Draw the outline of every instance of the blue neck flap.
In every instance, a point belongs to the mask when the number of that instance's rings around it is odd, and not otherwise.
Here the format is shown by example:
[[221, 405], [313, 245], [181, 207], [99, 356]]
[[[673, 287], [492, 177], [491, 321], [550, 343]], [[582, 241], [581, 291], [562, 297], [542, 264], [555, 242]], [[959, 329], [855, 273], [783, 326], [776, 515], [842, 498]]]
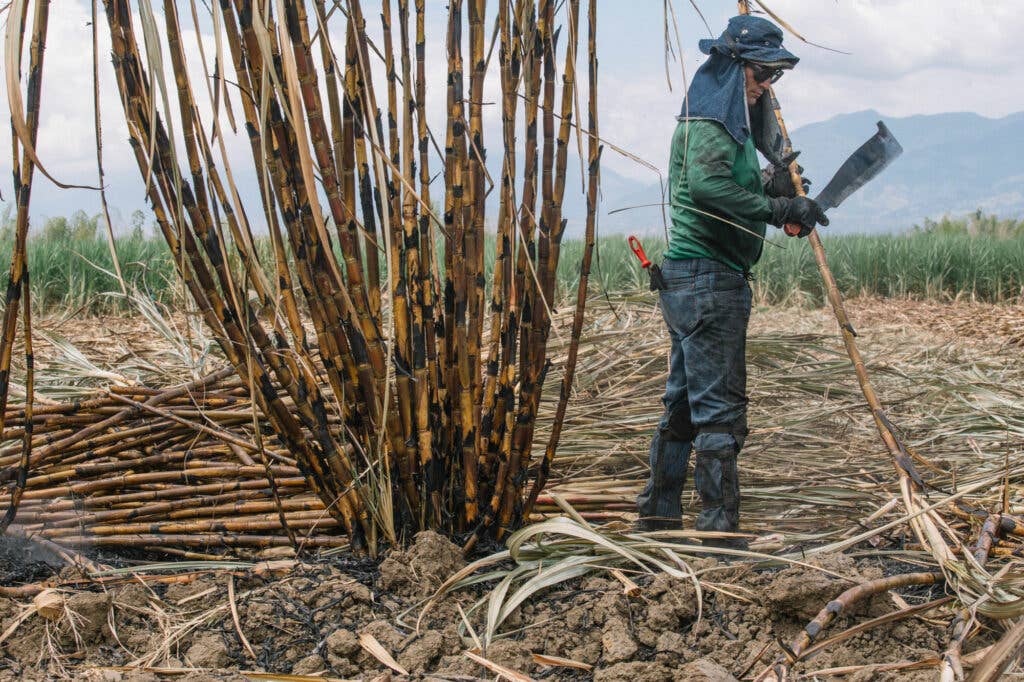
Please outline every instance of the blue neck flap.
[[715, 52], [704, 63], [697, 71], [691, 82], [680, 113], [680, 119], [709, 119], [721, 123], [739, 145], [745, 144], [751, 133], [748, 123], [748, 115], [745, 91], [745, 76], [741, 61], [737, 59]]

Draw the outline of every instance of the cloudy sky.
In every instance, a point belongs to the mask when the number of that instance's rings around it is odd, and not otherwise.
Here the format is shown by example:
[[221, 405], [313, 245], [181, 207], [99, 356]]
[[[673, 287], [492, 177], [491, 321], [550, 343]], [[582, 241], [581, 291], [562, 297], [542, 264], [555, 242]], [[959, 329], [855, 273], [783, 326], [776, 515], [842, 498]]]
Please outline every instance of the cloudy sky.
[[[827, 51], [787, 35], [786, 45], [802, 58], [798, 69], [779, 82], [777, 89], [790, 129], [839, 114], [873, 108], [890, 117], [967, 110], [994, 118], [1024, 109], [1024, 90], [1019, 72], [1020, 36], [1024, 34], [1024, 14], [1014, 0], [983, 0], [967, 3], [957, 0], [770, 0], [769, 7], [809, 40], [850, 54]], [[670, 60], [666, 72], [663, 0], [601, 0], [599, 11], [601, 136], [664, 169], [668, 144], [683, 90], [681, 64]], [[58, 0], [52, 4], [38, 152], [46, 167], [61, 181], [93, 185], [96, 179], [93, 120], [89, 5], [86, 0]], [[111, 72], [106, 26], [101, 14], [101, 95], [109, 200], [123, 218], [144, 205], [138, 171], [126, 142], [127, 134]], [[34, 221], [80, 208], [92, 213], [100, 207], [95, 191], [62, 192], [40, 177], [33, 196]], [[683, 47], [686, 72], [692, 74], [703, 58], [695, 43], [710, 34], [688, 0], [671, 0]], [[430, 82], [439, 84], [429, 96], [433, 120], [443, 121], [443, 41], [429, 44]], [[736, 7], [734, 0], [695, 0], [716, 36]], [[644, 181], [657, 180], [655, 175], [632, 160], [607, 153], [603, 163], [619, 173]], [[9, 133], [0, 134], [0, 191], [7, 202], [11, 198]], [[443, 37], [443, 0], [427, 0], [431, 35]], [[214, 48], [210, 22], [203, 20], [199, 29], [210, 60]], [[242, 154], [248, 145], [240, 137], [229, 141], [229, 148]], [[184, 38], [195, 55], [196, 31], [186, 30]], [[192, 25], [183, 2], [182, 25]], [[203, 81], [196, 58], [195, 87]], [[490, 79], [489, 92], [497, 92], [497, 78]], [[336, 34], [337, 52], [342, 52], [340, 36]]]

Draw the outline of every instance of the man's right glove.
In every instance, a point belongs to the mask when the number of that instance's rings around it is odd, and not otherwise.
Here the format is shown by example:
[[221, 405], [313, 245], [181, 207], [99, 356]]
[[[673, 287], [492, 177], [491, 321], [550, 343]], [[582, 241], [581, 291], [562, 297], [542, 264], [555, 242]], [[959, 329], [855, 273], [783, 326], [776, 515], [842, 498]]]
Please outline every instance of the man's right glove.
[[[799, 156], [800, 152], [793, 152], [776, 164], [770, 164], [762, 170], [762, 182], [765, 194], [769, 197], [785, 197], [792, 198], [796, 196], [796, 192], [790, 172], [790, 164]], [[803, 194], [808, 194], [811, 182], [808, 178], [802, 176], [804, 168], [798, 164], [797, 168], [802, 180]]]
[[793, 198], [779, 197], [768, 199], [770, 203], [772, 212], [769, 222], [778, 227], [782, 227], [787, 224], [796, 224], [800, 226], [798, 237], [806, 237], [816, 225], [828, 226], [829, 221], [823, 209], [812, 198], [801, 196]]

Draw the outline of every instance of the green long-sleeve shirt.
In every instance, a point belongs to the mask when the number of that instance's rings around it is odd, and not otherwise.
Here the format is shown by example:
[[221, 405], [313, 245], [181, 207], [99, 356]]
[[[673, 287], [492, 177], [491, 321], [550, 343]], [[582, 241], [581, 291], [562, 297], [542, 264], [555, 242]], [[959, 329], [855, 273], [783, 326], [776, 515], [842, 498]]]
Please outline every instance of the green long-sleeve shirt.
[[720, 216], [763, 237], [765, 233], [765, 221], [771, 217], [771, 207], [764, 194], [756, 150], [751, 137], [740, 146], [723, 126], [713, 120], [693, 120], [679, 122], [673, 137], [671, 152], [669, 178], [672, 223], [669, 246], [666, 256], [673, 259], [706, 258], [717, 260], [739, 271], [748, 272], [761, 256], [762, 240], [716, 217]]

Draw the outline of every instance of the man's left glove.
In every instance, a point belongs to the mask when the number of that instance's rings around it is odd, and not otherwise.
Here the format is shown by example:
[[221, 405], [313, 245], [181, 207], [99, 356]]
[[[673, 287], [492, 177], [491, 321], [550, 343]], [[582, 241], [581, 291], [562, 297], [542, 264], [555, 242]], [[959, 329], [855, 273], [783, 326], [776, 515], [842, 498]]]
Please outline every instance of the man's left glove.
[[[790, 164], [796, 159], [800, 152], [796, 151], [785, 157], [777, 164], [771, 164], [762, 169], [762, 178], [765, 196], [775, 198], [780, 197], [793, 198], [797, 195], [789, 168]], [[808, 194], [811, 181], [802, 175], [804, 168], [798, 164], [797, 168], [801, 175], [804, 194]]]

